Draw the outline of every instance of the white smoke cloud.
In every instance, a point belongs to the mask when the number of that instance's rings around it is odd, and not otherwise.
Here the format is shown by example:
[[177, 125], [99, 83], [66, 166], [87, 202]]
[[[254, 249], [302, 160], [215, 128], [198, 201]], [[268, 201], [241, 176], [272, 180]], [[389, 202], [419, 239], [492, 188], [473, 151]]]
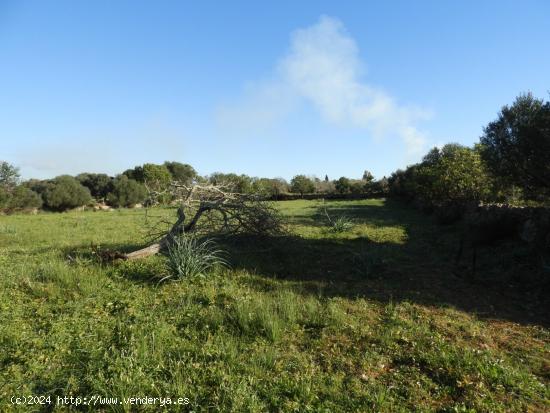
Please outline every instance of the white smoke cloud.
[[276, 122], [284, 118], [296, 105], [296, 101], [301, 99], [313, 105], [324, 120], [331, 123], [365, 129], [376, 139], [396, 138], [401, 139], [409, 156], [420, 155], [427, 147], [427, 137], [416, 126], [417, 121], [427, 119], [431, 116], [429, 111], [415, 107], [401, 106], [387, 93], [381, 89], [364, 82], [362, 78], [364, 65], [360, 59], [357, 45], [339, 20], [324, 16], [312, 26], [295, 31], [292, 35], [289, 52], [277, 63], [274, 77], [268, 81], [260, 82], [249, 88], [243, 101], [220, 109], [218, 119], [226, 126], [235, 126], [249, 129]]

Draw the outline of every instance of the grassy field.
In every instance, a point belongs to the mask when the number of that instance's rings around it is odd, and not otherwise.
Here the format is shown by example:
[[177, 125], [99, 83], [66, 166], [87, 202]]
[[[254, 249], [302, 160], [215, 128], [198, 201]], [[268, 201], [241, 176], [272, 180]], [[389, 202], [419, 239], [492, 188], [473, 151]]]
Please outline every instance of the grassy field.
[[[492, 278], [506, 279], [520, 251], [504, 244], [480, 252], [479, 284], [472, 285], [452, 275], [452, 257], [458, 243], [455, 228], [435, 226], [431, 218], [388, 200], [328, 202], [330, 216], [347, 215], [356, 224], [345, 233], [331, 233], [327, 228], [320, 201], [291, 201], [279, 204], [290, 223], [290, 235], [275, 239], [238, 238], [225, 243], [232, 269], [218, 269], [205, 277], [159, 284], [158, 280], [167, 274], [166, 257], [159, 256], [140, 261], [102, 264], [92, 255], [91, 243], [108, 249], [131, 250], [145, 243], [144, 210], [0, 216], [0, 411], [159, 411], [159, 406], [111, 405], [78, 407], [10, 404], [11, 396], [46, 395], [54, 396], [153, 397], [189, 398], [190, 405], [169, 408], [173, 411], [399, 412], [406, 411], [470, 412], [549, 411], [550, 339], [547, 308], [540, 306], [540, 291], [518, 291], [517, 285], [495, 285]], [[172, 209], [158, 209], [153, 214], [176, 214]]]

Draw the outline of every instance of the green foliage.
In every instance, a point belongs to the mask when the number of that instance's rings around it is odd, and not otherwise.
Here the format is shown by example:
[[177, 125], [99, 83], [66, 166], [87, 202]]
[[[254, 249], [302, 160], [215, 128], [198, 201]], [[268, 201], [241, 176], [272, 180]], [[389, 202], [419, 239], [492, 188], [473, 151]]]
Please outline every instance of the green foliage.
[[354, 227], [354, 223], [352, 219], [344, 215], [337, 216], [336, 218], [331, 217], [327, 209], [327, 205], [323, 205], [323, 212], [327, 220], [327, 224], [330, 232], [337, 233], [341, 233], [346, 232], [350, 230]]
[[122, 175], [125, 175], [127, 178], [135, 180], [135, 181], [143, 183], [145, 181], [144, 177], [144, 173], [143, 166], [137, 166], [132, 169], [129, 169], [123, 172]]
[[61, 211], [86, 205], [92, 201], [91, 195], [89, 189], [80, 184], [80, 182], [73, 177], [67, 175], [63, 175], [43, 183], [41, 187], [44, 206], [52, 210]]
[[434, 148], [426, 155], [421, 163], [410, 166], [405, 170], [397, 170], [388, 180], [390, 194], [407, 199], [414, 199], [433, 204], [439, 204], [451, 202], [462, 203], [470, 201], [484, 200], [491, 196], [492, 181], [481, 158], [478, 150], [455, 144], [447, 144], [442, 149]]
[[18, 168], [4, 161], [0, 161], [0, 188], [8, 189], [14, 187], [18, 182], [20, 177]]
[[330, 221], [329, 225], [330, 227], [330, 231], [336, 233], [342, 233], [351, 230], [354, 226], [353, 220], [345, 216], [340, 216]]
[[531, 198], [536, 198], [542, 193], [550, 196], [550, 103], [535, 98], [530, 93], [519, 96], [511, 106], [504, 106], [499, 114], [498, 119], [490, 123], [484, 130], [484, 134], [480, 139], [482, 156], [487, 163], [494, 176], [508, 185], [516, 185], [522, 188], [527, 196]]
[[[166, 407], [165, 411], [276, 412], [450, 412], [455, 411], [498, 412], [545, 411], [550, 396], [547, 363], [549, 334], [544, 307], [538, 307], [531, 292], [522, 301], [517, 290], [509, 290], [504, 297], [497, 289], [466, 285], [449, 273], [448, 259], [456, 247], [452, 235], [433, 225], [431, 219], [397, 202], [377, 200], [327, 202], [330, 214], [346, 214], [357, 221], [354, 232], [328, 235], [317, 219], [320, 202], [299, 200], [276, 204], [292, 221], [292, 236], [273, 243], [266, 241], [223, 245], [231, 254], [234, 268], [210, 272], [207, 277], [190, 278], [182, 282], [156, 284], [167, 272], [167, 257], [157, 256], [141, 260], [99, 264], [90, 258], [90, 242], [107, 246], [134, 246], [143, 236], [143, 211], [121, 209], [115, 213], [74, 212], [33, 216], [13, 215], [0, 218], [0, 411], [14, 410], [9, 401], [12, 395], [37, 394], [56, 396], [93, 394], [104, 397], [165, 396], [190, 398], [190, 406]], [[160, 411], [160, 406], [101, 405], [91, 408], [80, 406], [73, 410]], [[500, 261], [511, 253], [500, 245], [493, 254], [480, 254], [480, 260]], [[50, 408], [27, 404], [18, 411], [41, 412]], [[176, 210], [164, 207], [156, 212], [172, 220]], [[541, 315], [542, 324], [533, 323], [528, 315], [531, 310]]]
[[215, 185], [221, 185], [226, 187], [228, 191], [238, 193], [244, 194], [248, 194], [253, 192], [253, 182], [252, 178], [244, 174], [238, 175], [234, 173], [226, 173], [216, 172], [209, 176], [209, 182]]
[[132, 179], [130, 179], [125, 175], [121, 175], [113, 180], [111, 192], [107, 196], [107, 201], [111, 206], [118, 207], [131, 207], [145, 201], [147, 197], [147, 191], [144, 185]]
[[291, 192], [296, 193], [303, 195], [309, 193], [314, 193], [315, 187], [313, 180], [308, 177], [304, 175], [297, 175], [292, 178], [290, 184], [290, 188]]
[[200, 276], [204, 276], [215, 267], [225, 267], [229, 265], [223, 257], [224, 252], [217, 248], [213, 239], [199, 239], [189, 235], [174, 238], [168, 250], [168, 262], [171, 273], [160, 280], [190, 278]]
[[10, 212], [34, 209], [42, 207], [42, 199], [39, 194], [20, 184], [8, 192], [4, 189], [0, 188], [0, 210], [6, 212]]
[[284, 179], [280, 178], [258, 178], [253, 180], [252, 185], [252, 192], [260, 195], [267, 198], [276, 198], [283, 193], [287, 193], [289, 189], [288, 184]]
[[416, 171], [417, 193], [426, 200], [441, 202], [451, 201], [455, 202], [474, 201], [484, 199], [488, 196], [490, 188], [490, 181], [478, 151], [456, 144], [447, 144], [442, 149], [434, 148], [424, 159]]
[[112, 191], [113, 186], [113, 179], [106, 174], [88, 173], [82, 173], [76, 176], [76, 178], [81, 184], [89, 189], [92, 196], [97, 199], [104, 199], [108, 193]]
[[168, 162], [167, 160], [164, 164], [172, 176], [172, 180], [180, 182], [188, 185], [192, 183], [193, 180], [197, 177], [197, 173], [194, 168], [190, 165], [177, 162]]
[[167, 189], [172, 180], [172, 176], [166, 165], [157, 165], [148, 163], [143, 165], [143, 182], [150, 190], [155, 191], [162, 191]]
[[374, 181], [374, 177], [370, 171], [366, 170], [365, 170], [361, 179], [367, 183], [371, 183], [370, 182]]
[[390, 186], [388, 178], [384, 176], [384, 177], [379, 180], [370, 182], [370, 183], [366, 185], [366, 191], [371, 194], [381, 196], [379, 195], [385, 196], [389, 195], [390, 191]]
[[335, 181], [335, 188], [340, 194], [349, 193], [351, 190], [351, 184], [350, 179], [349, 179], [345, 177], [340, 177], [339, 179]]

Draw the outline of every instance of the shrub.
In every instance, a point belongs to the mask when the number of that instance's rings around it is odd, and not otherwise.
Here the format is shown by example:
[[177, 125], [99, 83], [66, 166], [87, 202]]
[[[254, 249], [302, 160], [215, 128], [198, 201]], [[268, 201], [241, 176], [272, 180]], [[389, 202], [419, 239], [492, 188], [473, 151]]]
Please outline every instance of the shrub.
[[283, 193], [288, 192], [288, 184], [284, 179], [280, 178], [255, 178], [252, 183], [252, 192], [260, 195], [264, 197], [276, 198]]
[[488, 196], [490, 187], [490, 179], [478, 151], [458, 144], [447, 144], [442, 149], [434, 148], [423, 160], [416, 172], [417, 193], [425, 200], [432, 201], [439, 203], [451, 201], [455, 202], [478, 201], [484, 199]]
[[162, 281], [172, 278], [180, 279], [199, 276], [203, 276], [211, 269], [216, 266], [228, 266], [227, 261], [222, 257], [223, 251], [216, 248], [215, 242], [211, 239], [200, 240], [192, 236], [181, 236], [175, 238], [168, 250], [168, 264], [171, 271], [171, 274], [163, 278]]
[[151, 190], [156, 191], [162, 191], [167, 188], [172, 180], [172, 176], [168, 168], [164, 165], [148, 164], [143, 164], [143, 176], [144, 182]]
[[186, 184], [190, 184], [196, 177], [197, 173], [193, 167], [187, 164], [183, 164], [179, 162], [165, 162], [164, 165], [169, 171], [171, 175], [173, 180]]
[[331, 218], [325, 206], [324, 209], [324, 213], [327, 219], [327, 224], [329, 228], [329, 231], [336, 233], [340, 233], [345, 232], [351, 229], [354, 225], [353, 220], [343, 215], [336, 218], [335, 219]]
[[112, 189], [112, 183], [113, 179], [105, 174], [85, 173], [77, 175], [76, 179], [84, 186], [88, 188], [92, 196], [97, 199], [105, 198]]
[[73, 177], [67, 175], [63, 175], [46, 182], [45, 188], [42, 197], [44, 201], [44, 205], [49, 209], [61, 211], [85, 205], [91, 202], [92, 198], [89, 189], [80, 184], [80, 182]]
[[20, 185], [9, 192], [0, 189], [0, 209], [6, 212], [10, 212], [38, 208], [42, 207], [42, 199], [39, 194], [24, 186]]
[[291, 192], [298, 193], [302, 196], [307, 193], [313, 193], [315, 189], [314, 181], [304, 175], [297, 175], [292, 178], [291, 183]]
[[144, 185], [132, 179], [130, 179], [125, 175], [120, 175], [119, 177], [115, 178], [112, 184], [112, 191], [107, 196], [107, 203], [112, 206], [117, 207], [131, 207], [139, 203], [144, 202], [147, 197], [147, 191]]
[[351, 186], [352, 186], [349, 178], [344, 177], [340, 177], [336, 182], [335, 180], [335, 189], [341, 194], [347, 193], [351, 191]]
[[330, 231], [336, 233], [340, 233], [345, 232], [353, 228], [354, 224], [352, 220], [349, 218], [345, 216], [340, 216], [330, 222]]

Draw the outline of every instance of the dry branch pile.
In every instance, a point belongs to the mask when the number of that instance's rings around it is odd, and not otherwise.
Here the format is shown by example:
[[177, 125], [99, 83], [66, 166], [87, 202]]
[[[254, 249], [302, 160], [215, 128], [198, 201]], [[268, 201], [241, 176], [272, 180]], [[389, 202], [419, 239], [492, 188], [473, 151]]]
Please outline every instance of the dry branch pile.
[[[242, 233], [261, 235], [278, 235], [284, 233], [282, 219], [275, 206], [256, 195], [233, 193], [227, 185], [201, 185], [197, 184], [185, 185], [178, 183], [172, 183], [170, 190], [172, 198], [177, 200], [180, 205], [177, 212], [177, 221], [173, 223], [168, 231], [157, 235], [157, 241], [142, 249], [126, 254], [125, 259], [138, 259], [153, 255], [168, 247], [175, 237], [188, 233], [227, 235]], [[153, 199], [164, 194], [158, 193], [152, 194]]]

